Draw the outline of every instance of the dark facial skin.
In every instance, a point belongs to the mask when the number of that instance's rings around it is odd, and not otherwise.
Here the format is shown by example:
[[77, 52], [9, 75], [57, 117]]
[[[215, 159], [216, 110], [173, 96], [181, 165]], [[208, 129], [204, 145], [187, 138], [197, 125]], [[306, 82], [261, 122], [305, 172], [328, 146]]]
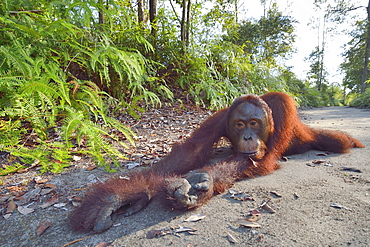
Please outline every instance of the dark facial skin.
[[245, 155], [254, 158], [259, 159], [263, 157], [266, 148], [266, 144], [269, 138], [270, 129], [267, 112], [262, 108], [248, 102], [242, 103], [233, 110], [230, 116], [228, 124], [228, 136], [233, 146], [234, 153]]

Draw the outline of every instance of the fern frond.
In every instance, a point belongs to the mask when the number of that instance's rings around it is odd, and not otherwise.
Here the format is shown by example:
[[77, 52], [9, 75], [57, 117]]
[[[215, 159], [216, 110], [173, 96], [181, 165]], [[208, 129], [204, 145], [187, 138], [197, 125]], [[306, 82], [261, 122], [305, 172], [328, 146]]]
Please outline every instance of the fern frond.
[[135, 145], [135, 141], [134, 141], [133, 137], [135, 134], [130, 128], [124, 125], [120, 122], [117, 120], [113, 118], [109, 118], [108, 117], [107, 122], [111, 127], [116, 129], [121, 133], [123, 133], [126, 138], [133, 146]]
[[19, 74], [28, 78], [32, 78], [33, 76], [33, 71], [32, 64], [29, 63], [23, 59], [19, 59], [23, 57], [22, 55], [21, 57], [20, 52], [19, 52], [21, 48], [17, 46], [15, 46], [15, 50], [12, 46], [12, 49], [5, 47], [0, 46], [0, 54], [1, 54], [7, 59], [6, 61], [9, 67], [14, 69], [15, 67], [18, 72], [19, 70]]
[[5, 148], [10, 147], [16, 146], [20, 143], [21, 139], [21, 137], [26, 131], [25, 129], [21, 128], [21, 121], [17, 120], [14, 121], [13, 119], [5, 120], [0, 119], [0, 150], [4, 150]]
[[18, 163], [14, 163], [16, 164], [5, 165], [4, 164], [2, 168], [0, 168], [0, 176], [4, 176], [9, 174], [14, 173], [24, 168], [25, 168], [25, 166]]
[[69, 117], [66, 118], [63, 125], [63, 133], [64, 139], [67, 144], [67, 146], [71, 147], [73, 146], [71, 142], [70, 141], [71, 138], [73, 133], [76, 132], [78, 127], [82, 124], [84, 117], [83, 113], [79, 112], [74, 111], [76, 110], [70, 109], [70, 112], [74, 112], [74, 114], [73, 115], [69, 114]]

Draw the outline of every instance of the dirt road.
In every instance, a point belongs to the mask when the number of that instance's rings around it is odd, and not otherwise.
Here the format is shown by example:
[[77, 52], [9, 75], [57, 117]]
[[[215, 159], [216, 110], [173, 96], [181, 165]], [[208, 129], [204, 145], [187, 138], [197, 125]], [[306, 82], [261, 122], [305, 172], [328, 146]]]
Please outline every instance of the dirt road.
[[[331, 154], [327, 156], [316, 156], [321, 152], [313, 151], [300, 155], [290, 156], [287, 162], [281, 162], [282, 168], [272, 174], [238, 182], [233, 187], [233, 191], [242, 191], [253, 199], [243, 201], [229, 198], [226, 193], [215, 197], [207, 204], [194, 212], [181, 213], [164, 208], [158, 202], [153, 202], [149, 207], [135, 215], [126, 218], [122, 217], [116, 221], [117, 225], [103, 234], [94, 235], [69, 246], [94, 246], [102, 242], [113, 242], [112, 246], [225, 246], [234, 245], [245, 246], [249, 245], [258, 246], [370, 246], [370, 110], [336, 107], [302, 110], [304, 123], [311, 126], [345, 131], [361, 141], [366, 147], [362, 149], [355, 149], [346, 154]], [[14, 215], [9, 219], [0, 218], [0, 246], [61, 246], [74, 240], [90, 236], [89, 234], [75, 234], [68, 229], [66, 218], [73, 206], [67, 204], [64, 209], [52, 208], [45, 210], [38, 210], [28, 215]], [[238, 219], [246, 217], [251, 210], [256, 209], [264, 200], [269, 200], [269, 204], [276, 212], [272, 214], [262, 210], [258, 220], [259, 228], [247, 228], [234, 223]], [[64, 174], [56, 176], [50, 182], [58, 185], [84, 179], [92, 173], [82, 171], [74, 174]], [[46, 219], [53, 225], [40, 236], [34, 235], [38, 223]], [[146, 238], [148, 233], [160, 233], [150, 231], [168, 229], [165, 235], [151, 239]], [[203, 214], [205, 218], [196, 222], [184, 222], [184, 220], [194, 214]], [[188, 227], [198, 229], [191, 234], [187, 232], [173, 233], [180, 227]], [[325, 163], [313, 164], [312, 160], [325, 160]]]

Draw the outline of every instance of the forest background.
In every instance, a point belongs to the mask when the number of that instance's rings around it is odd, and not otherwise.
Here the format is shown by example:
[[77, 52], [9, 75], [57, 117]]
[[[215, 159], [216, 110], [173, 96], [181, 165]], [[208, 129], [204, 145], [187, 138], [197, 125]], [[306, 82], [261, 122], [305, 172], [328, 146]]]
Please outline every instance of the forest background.
[[[201, 107], [219, 109], [228, 105], [237, 97], [247, 93], [259, 95], [270, 91], [281, 91], [289, 93], [300, 106], [312, 106], [351, 105], [370, 108], [370, 91], [368, 87], [368, 59], [370, 55], [370, 0], [367, 6], [360, 5], [357, 1], [341, 0], [330, 1], [314, 0], [316, 8], [323, 13], [320, 32], [321, 41], [306, 59], [311, 64], [306, 78], [299, 78], [285, 62], [295, 52], [294, 43], [296, 38], [295, 27], [297, 20], [279, 10], [279, 1], [260, 0], [264, 15], [256, 18], [240, 15], [241, 0], [151, 0], [147, 1], [107, 0], [62, 0], [56, 1], [4, 0], [0, 5], [0, 152], [11, 160], [0, 166], [0, 176], [23, 169], [27, 165], [37, 164], [41, 166], [41, 172], [59, 172], [69, 165], [73, 153], [93, 156], [99, 164], [105, 164], [108, 156], [114, 164], [125, 155], [111, 143], [119, 143], [123, 146], [134, 143], [132, 130], [114, 118], [116, 112], [123, 111], [137, 119], [148, 108], [171, 104], [185, 105], [191, 102]], [[326, 38], [333, 30], [329, 24], [340, 26], [350, 23], [351, 30], [344, 30], [351, 38], [339, 53], [344, 57], [340, 67], [344, 79], [341, 83], [331, 81], [324, 62], [328, 43]], [[106, 165], [106, 170], [114, 170], [112, 166]]]

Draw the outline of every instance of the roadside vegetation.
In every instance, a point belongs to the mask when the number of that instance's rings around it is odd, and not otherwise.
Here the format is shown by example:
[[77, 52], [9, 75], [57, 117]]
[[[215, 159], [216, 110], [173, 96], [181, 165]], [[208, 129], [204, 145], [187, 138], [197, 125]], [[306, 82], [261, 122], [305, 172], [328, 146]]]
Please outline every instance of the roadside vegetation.
[[[24, 0], [14, 1], [7, 0], [0, 2], [0, 151], [7, 156], [7, 161], [0, 165], [0, 177], [32, 165], [41, 166], [41, 172], [59, 172], [68, 166], [74, 154], [90, 155], [108, 170], [113, 170], [119, 159], [125, 159], [123, 150], [129, 145], [134, 145], [133, 132], [114, 117], [115, 112], [124, 112], [136, 118], [148, 108], [176, 102], [183, 104], [189, 103], [215, 110], [226, 106], [243, 93], [260, 94], [271, 91], [283, 91], [292, 95], [300, 106], [313, 106], [352, 105], [370, 108], [370, 89], [366, 87], [368, 79], [367, 72], [369, 51], [369, 19], [358, 17], [355, 28], [350, 33], [353, 38], [347, 45], [343, 55], [345, 59], [341, 66], [345, 79], [341, 85], [328, 82], [322, 58], [325, 54], [324, 45], [313, 51], [308, 59], [312, 65], [306, 79], [299, 78], [283, 63], [294, 51], [295, 31], [294, 27], [296, 20], [280, 11], [276, 3], [271, 3], [259, 19], [240, 19], [237, 6], [238, 1], [192, 1], [152, 0], [147, 3], [141, 0], [134, 2], [122, 0], [94, 0], [52, 1], [48, 0], [32, 1]], [[350, 1], [340, 1], [335, 8], [327, 8], [327, 21], [340, 21], [336, 16], [354, 9]], [[325, 1], [316, 1], [318, 6], [324, 6]]]

